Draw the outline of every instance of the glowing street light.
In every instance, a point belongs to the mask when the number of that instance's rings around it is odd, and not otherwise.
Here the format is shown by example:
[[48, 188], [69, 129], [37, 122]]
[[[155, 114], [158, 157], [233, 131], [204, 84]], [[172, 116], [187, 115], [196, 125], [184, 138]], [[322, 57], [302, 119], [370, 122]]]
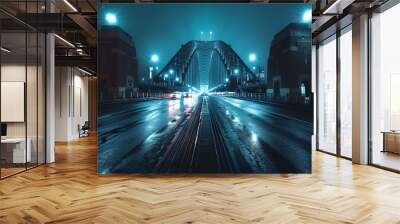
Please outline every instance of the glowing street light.
[[252, 133], [251, 138], [253, 142], [257, 142], [257, 134], [253, 132]]
[[201, 36], [201, 41], [205, 40], [203, 38], [204, 32], [202, 31], [200, 32]]
[[225, 78], [225, 82], [228, 82], [229, 80], [229, 78]]
[[153, 54], [151, 57], [151, 61], [155, 63], [159, 61], [159, 56], [157, 54]]
[[308, 10], [304, 12], [303, 17], [303, 22], [307, 23], [311, 22], [312, 18], [312, 11], [310, 10]]
[[236, 76], [239, 72], [239, 70], [238, 69], [234, 69], [234, 73]]
[[170, 69], [169, 71], [169, 75], [170, 73], [172, 75], [174, 72], [174, 70]]
[[179, 77], [176, 77], [175, 80], [177, 82], [179, 82]]
[[257, 58], [256, 54], [252, 53], [249, 55], [249, 61], [252, 62], [256, 61], [257, 59]]
[[152, 78], [152, 74], [154, 69], [151, 65], [149, 68], [149, 78], [151, 81]]
[[209, 32], [210, 38], [210, 42], [212, 39], [213, 32], [211, 31]]
[[105, 20], [106, 20], [108, 24], [113, 25], [117, 23], [117, 18], [115, 14], [111, 13], [107, 13], [105, 16]]
[[253, 66], [252, 69], [255, 70], [256, 70], [256, 66]]

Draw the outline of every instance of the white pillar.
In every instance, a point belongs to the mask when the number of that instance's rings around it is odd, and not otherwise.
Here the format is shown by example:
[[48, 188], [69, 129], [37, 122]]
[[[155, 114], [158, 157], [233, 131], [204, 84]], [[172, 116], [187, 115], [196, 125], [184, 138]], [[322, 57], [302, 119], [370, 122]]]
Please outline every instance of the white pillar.
[[362, 15], [354, 19], [353, 18], [352, 29], [352, 71], [353, 75], [352, 80], [352, 93], [353, 97], [352, 102], [352, 159], [354, 163], [361, 164], [368, 164], [368, 15]]
[[47, 59], [46, 84], [47, 87], [46, 92], [47, 101], [46, 112], [47, 117], [46, 118], [46, 146], [47, 144], [46, 153], [46, 163], [51, 163], [55, 161], [55, 147], [54, 143], [55, 123], [55, 54], [54, 34], [47, 34], [46, 40], [47, 50], [46, 55]]
[[[50, 33], [46, 35], [46, 163], [50, 163], [55, 162], [55, 146], [54, 142], [55, 124], [55, 45], [54, 34]], [[54, 5], [49, 1], [47, 1], [47, 12], [50, 12], [54, 11]]]

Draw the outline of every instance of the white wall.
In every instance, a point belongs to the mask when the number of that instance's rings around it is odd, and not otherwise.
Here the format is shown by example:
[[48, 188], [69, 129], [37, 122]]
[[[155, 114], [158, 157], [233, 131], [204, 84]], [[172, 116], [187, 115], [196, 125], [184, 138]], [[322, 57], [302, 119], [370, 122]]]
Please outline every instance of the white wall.
[[[26, 69], [25, 64], [23, 65], [13, 64], [10, 64], [6, 65], [2, 65], [1, 68], [1, 81], [12, 81], [25, 82]], [[7, 137], [25, 137], [25, 122], [10, 122], [12, 123], [7, 123]], [[1, 108], [1, 110], [5, 110], [8, 108]], [[27, 69], [30, 70], [30, 68]]]
[[[26, 66], [23, 64], [14, 63], [12, 64], [3, 64], [1, 67], [1, 82], [24, 82], [26, 85], [26, 105], [22, 109], [24, 114], [26, 111], [27, 120], [20, 122], [7, 122], [7, 137], [12, 138], [23, 138], [27, 136], [31, 143], [32, 157], [32, 161], [35, 162], [37, 157], [40, 163], [44, 163], [45, 134], [44, 125], [45, 127], [44, 108], [44, 83], [42, 69], [43, 68], [30, 65]], [[10, 108], [1, 108], [1, 110], [10, 110]], [[38, 157], [36, 153], [40, 153]], [[7, 97], [6, 95], [1, 97]]]
[[[25, 64], [21, 65], [15, 64], [10, 64], [6, 65], [2, 65], [1, 68], [1, 75], [2, 81], [18, 81], [25, 82], [25, 68], [26, 70]], [[32, 67], [28, 67], [28, 71], [30, 69], [32, 69]]]
[[69, 111], [68, 112], [69, 105], [68, 100], [69, 102], [69, 97], [68, 93], [69, 93], [70, 78], [68, 74], [68, 67], [56, 67], [55, 70], [55, 114], [54, 112], [55, 118], [55, 141], [64, 141], [68, 139], [68, 135], [69, 129], [68, 123]]
[[78, 125], [83, 125], [85, 121], [88, 121], [88, 78], [81, 72], [75, 68], [69, 67], [56, 67], [55, 100], [55, 141], [69, 141], [79, 138]]
[[73, 91], [74, 96], [72, 96], [74, 101], [73, 103], [72, 101], [73, 108], [71, 108], [72, 114], [71, 125], [72, 129], [71, 130], [71, 134], [72, 138], [78, 138], [79, 136], [78, 128], [77, 128], [79, 124], [82, 125], [88, 120], [88, 77], [86, 76], [82, 76], [82, 73], [79, 72], [78, 75], [76, 74], [77, 70], [75, 70], [73, 86], [74, 86]]
[[1, 108], [5, 108], [1, 110], [1, 122], [25, 122], [24, 116], [25, 109], [25, 82], [7, 82], [1, 81]]
[[315, 150], [316, 150], [316, 108], [316, 92], [316, 77], [317, 73], [316, 68], [316, 47], [314, 44], [312, 47], [312, 91], [314, 95], [313, 114], [313, 126], [312, 145], [312, 149]]
[[[29, 64], [26, 68], [24, 63], [23, 65], [17, 64], [5, 64], [1, 66], [1, 81], [6, 82], [22, 82], [26, 83], [25, 76], [27, 75], [28, 80], [27, 95], [27, 108], [28, 130], [30, 126], [36, 131], [36, 122], [37, 118], [36, 111], [37, 104], [36, 81], [36, 66], [29, 66]], [[8, 122], [7, 132], [9, 137], [25, 137], [25, 122]], [[2, 110], [6, 110], [8, 108], [1, 108]], [[29, 129], [28, 131], [28, 138], [29, 136]], [[44, 105], [38, 105], [40, 107]], [[41, 72], [39, 69], [39, 73]]]

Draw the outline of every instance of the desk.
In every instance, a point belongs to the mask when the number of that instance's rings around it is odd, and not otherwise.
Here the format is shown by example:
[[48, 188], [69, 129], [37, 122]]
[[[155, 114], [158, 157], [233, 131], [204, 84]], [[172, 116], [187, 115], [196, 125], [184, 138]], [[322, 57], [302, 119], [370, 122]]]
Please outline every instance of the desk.
[[383, 152], [390, 152], [398, 154], [400, 154], [400, 131], [385, 131], [387, 132], [382, 132], [383, 134]]
[[1, 139], [1, 147], [2, 152], [1, 153], [2, 159], [6, 159], [6, 163], [12, 163], [16, 164], [21, 163], [31, 162], [31, 143], [32, 145], [31, 139], [27, 138], [27, 148], [25, 151], [25, 138], [4, 138], [6, 139]]

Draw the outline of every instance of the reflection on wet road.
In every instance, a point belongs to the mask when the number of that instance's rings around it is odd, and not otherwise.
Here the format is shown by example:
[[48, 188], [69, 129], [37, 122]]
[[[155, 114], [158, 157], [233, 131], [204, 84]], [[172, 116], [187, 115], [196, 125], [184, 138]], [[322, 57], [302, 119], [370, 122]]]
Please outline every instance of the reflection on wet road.
[[[147, 151], [155, 144], [157, 144], [165, 138], [169, 132], [173, 131], [177, 126], [193, 108], [196, 103], [196, 98], [189, 98], [180, 100], [155, 100], [125, 104], [111, 104], [102, 106], [105, 115], [99, 117], [99, 127], [98, 140], [101, 145], [98, 162], [105, 169], [99, 171], [105, 173], [116, 171], [125, 172], [124, 168], [120, 169], [116, 166], [123, 167], [125, 159], [129, 159], [136, 164], [134, 168], [135, 172], [145, 172], [147, 162], [145, 156], [151, 155], [151, 151]], [[136, 165], [141, 165], [141, 167], [136, 167]]]
[[292, 111], [276, 106], [221, 96], [206, 96], [171, 100], [167, 99], [121, 104], [102, 105], [102, 114], [99, 118], [99, 132], [100, 154], [98, 162], [101, 168], [100, 173], [120, 172], [124, 173], [171, 172], [176, 173], [199, 172], [216, 172], [273, 173], [284, 172], [291, 173], [310, 172], [311, 156], [311, 144], [312, 124], [302, 120]]
[[311, 146], [312, 124], [293, 117], [289, 116], [290, 112], [278, 107], [265, 104], [261, 104], [248, 101], [224, 97], [220, 97], [210, 96], [210, 102], [223, 124], [226, 136], [225, 140], [229, 144], [229, 148], [232, 154], [236, 155], [236, 160], [248, 165], [243, 172], [267, 172], [271, 173], [284, 172], [296, 173], [299, 172], [310, 172], [311, 152], [310, 154]]

